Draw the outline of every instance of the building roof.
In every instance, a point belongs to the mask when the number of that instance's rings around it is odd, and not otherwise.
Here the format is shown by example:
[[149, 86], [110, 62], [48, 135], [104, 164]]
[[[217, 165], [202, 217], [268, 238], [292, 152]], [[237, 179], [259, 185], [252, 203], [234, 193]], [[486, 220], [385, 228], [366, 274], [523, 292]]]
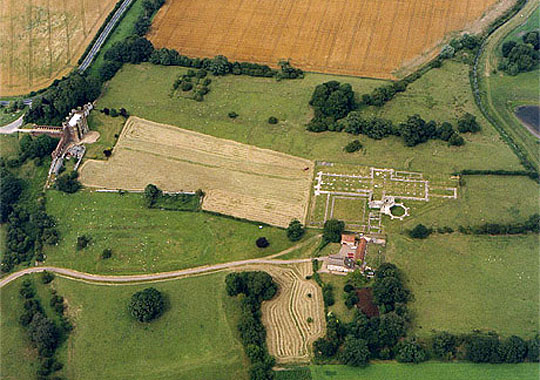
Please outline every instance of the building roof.
[[82, 117], [81, 113], [75, 113], [68, 122], [69, 126], [74, 127], [81, 118]]
[[367, 241], [365, 238], [361, 238], [358, 245], [357, 252], [357, 260], [364, 261], [366, 250], [367, 245]]
[[356, 236], [353, 234], [342, 234], [341, 237], [341, 244], [345, 244], [354, 245], [356, 242]]

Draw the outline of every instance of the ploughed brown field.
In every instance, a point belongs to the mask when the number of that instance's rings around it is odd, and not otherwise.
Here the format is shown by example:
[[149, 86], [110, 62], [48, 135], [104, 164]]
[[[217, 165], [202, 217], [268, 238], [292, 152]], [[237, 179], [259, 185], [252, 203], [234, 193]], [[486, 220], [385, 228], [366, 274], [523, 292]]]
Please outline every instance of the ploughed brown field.
[[263, 0], [255, 1], [233, 0], [169, 0], [155, 18], [150, 38], [156, 47], [176, 48], [183, 55], [202, 57], [212, 57], [219, 54], [227, 56], [231, 60], [256, 62], [276, 66], [279, 60], [289, 59], [293, 65], [310, 71], [384, 78], [394, 78], [393, 72], [405, 65], [411, 65], [419, 55], [431, 56], [436, 53], [434, 49], [447, 33], [462, 30], [500, 0]]
[[205, 210], [284, 227], [294, 218], [305, 222], [310, 189], [313, 173], [313, 163], [307, 160], [277, 152], [210, 136], [172, 126], [131, 117], [127, 122], [108, 161], [88, 160], [80, 168], [80, 179], [83, 184], [90, 187], [108, 189], [141, 190], [150, 182], [167, 191], [194, 191], [200, 188], [206, 192], [202, 206]]
[[55, 79], [67, 73], [76, 65], [78, 60], [97, 32], [114, 6], [117, 0], [1, 0], [0, 5], [0, 96], [7, 96], [24, 94], [47, 86]]

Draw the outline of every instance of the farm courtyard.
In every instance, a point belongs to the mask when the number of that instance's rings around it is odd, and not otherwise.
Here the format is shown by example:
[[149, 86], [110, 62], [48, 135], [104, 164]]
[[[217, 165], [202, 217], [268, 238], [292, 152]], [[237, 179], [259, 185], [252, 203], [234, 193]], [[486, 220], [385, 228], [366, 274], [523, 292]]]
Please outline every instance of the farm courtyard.
[[310, 71], [390, 79], [395, 78], [394, 72], [404, 65], [410, 65], [423, 54], [431, 58], [435, 53], [434, 49], [447, 34], [467, 28], [493, 6], [498, 0], [411, 1], [393, 0], [389, 1], [371, 0], [357, 1], [335, 0], [317, 0], [244, 2], [240, 0], [217, 1], [171, 0], [160, 10], [153, 24], [150, 38], [156, 47], [174, 48], [188, 56], [209, 57], [224, 55], [233, 60], [262, 63], [274, 66], [281, 60], [289, 60], [293, 65]]

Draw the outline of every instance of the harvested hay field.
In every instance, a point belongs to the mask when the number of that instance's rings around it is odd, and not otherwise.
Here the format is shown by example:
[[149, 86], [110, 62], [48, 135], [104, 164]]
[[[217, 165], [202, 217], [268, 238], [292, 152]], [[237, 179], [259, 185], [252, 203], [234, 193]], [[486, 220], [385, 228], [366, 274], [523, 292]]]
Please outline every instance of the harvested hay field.
[[203, 204], [205, 210], [284, 227], [294, 218], [305, 222], [311, 182], [313, 174], [313, 163], [307, 160], [277, 152], [210, 136], [172, 126], [130, 117], [108, 161], [88, 160], [80, 169], [81, 181], [85, 186], [109, 189], [142, 190], [150, 182], [167, 191], [193, 191], [200, 188], [206, 192]]
[[55, 79], [67, 74], [77, 63], [77, 61], [93, 38], [109, 13], [113, 8], [117, 0], [3, 0], [0, 6], [0, 62], [0, 96], [7, 96], [24, 94], [47, 86]]
[[210, 57], [221, 54], [232, 60], [256, 62], [276, 66], [279, 60], [289, 59], [293, 65], [311, 71], [338, 74], [355, 75], [390, 79], [394, 77], [393, 72], [403, 66], [415, 66], [424, 59], [434, 56], [436, 47], [449, 33], [469, 28], [474, 21], [476, 26], [485, 22], [477, 21], [480, 17], [486, 22], [509, 6], [512, 0], [361, 0], [357, 1], [343, 0], [265, 0], [256, 2], [237, 0], [170, 0], [159, 12], [152, 27], [151, 40], [156, 47], [174, 48], [187, 56]]
[[[312, 343], [325, 334], [325, 325], [324, 308], [321, 291], [317, 284], [313, 281], [306, 280], [306, 276], [312, 274], [312, 266], [311, 261], [297, 264], [285, 266], [269, 265], [249, 267], [248, 270], [262, 270], [270, 274], [280, 287], [278, 293], [272, 300], [262, 303], [262, 320], [267, 332], [267, 343], [270, 354], [276, 357], [278, 363], [305, 362], [310, 361]], [[312, 322], [308, 322], [308, 318], [312, 318]]]

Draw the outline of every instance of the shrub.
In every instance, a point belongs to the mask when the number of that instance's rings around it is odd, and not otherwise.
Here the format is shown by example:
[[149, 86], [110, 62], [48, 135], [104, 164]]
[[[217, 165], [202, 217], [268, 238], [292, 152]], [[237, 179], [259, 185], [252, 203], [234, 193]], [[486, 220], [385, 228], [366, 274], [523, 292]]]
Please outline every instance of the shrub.
[[131, 315], [137, 320], [141, 322], [149, 322], [157, 318], [163, 314], [165, 306], [164, 298], [163, 294], [153, 287], [149, 287], [132, 295], [128, 308]]
[[77, 241], [76, 246], [77, 250], [81, 250], [87, 247], [91, 240], [90, 236], [86, 235], [82, 235], [77, 237]]
[[455, 357], [457, 344], [457, 340], [456, 336], [447, 332], [441, 332], [434, 335], [432, 345], [432, 351], [435, 357], [440, 359], [449, 360], [453, 359]]
[[48, 284], [53, 281], [54, 277], [55, 277], [53, 273], [46, 271], [45, 270], [42, 274], [41, 279], [43, 284]]
[[426, 227], [422, 224], [417, 224], [413, 229], [409, 231], [409, 236], [413, 238], [420, 239], [424, 239], [428, 237], [432, 232], [432, 230]]
[[259, 248], [265, 248], [269, 246], [271, 244], [268, 241], [265, 237], [261, 237], [256, 240], [256, 246]]
[[458, 131], [462, 133], [470, 132], [473, 133], [480, 131], [480, 126], [476, 120], [475, 116], [469, 113], [466, 113], [458, 119]]
[[82, 186], [78, 179], [78, 172], [72, 171], [73, 172], [62, 174], [64, 175], [59, 176], [56, 180], [55, 186], [57, 190], [67, 193], [74, 193], [78, 191]]
[[232, 111], [234, 112], [229, 112], [228, 115], [229, 118], [234, 119], [238, 117], [239, 116], [236, 112]]
[[363, 147], [359, 140], [354, 140], [350, 142], [344, 147], [344, 150], [349, 153], [351, 153], [355, 152], [359, 150]]
[[330, 306], [334, 305], [335, 301], [333, 291], [333, 286], [330, 284], [325, 284], [323, 287], [322, 291], [323, 295], [323, 299], [325, 306]]
[[182, 91], [186, 92], [191, 90], [193, 89], [193, 85], [192, 83], [187, 81], [183, 81], [181, 87]]
[[345, 227], [345, 223], [336, 219], [330, 219], [325, 222], [323, 232], [323, 240], [327, 242], [331, 242], [336, 243], [340, 242], [341, 238], [341, 234], [343, 233]]
[[341, 362], [344, 364], [357, 367], [360, 366], [364, 366], [368, 364], [370, 356], [370, 352], [368, 348], [366, 340], [356, 338], [352, 335], [348, 335], [345, 339], [342, 352], [341, 352], [339, 357]]
[[290, 241], [297, 241], [301, 239], [305, 232], [305, 230], [301, 222], [296, 219], [295, 219], [290, 222], [290, 223], [287, 229], [287, 236]]
[[343, 291], [347, 293], [351, 292], [355, 289], [351, 284], [346, 284], [344, 287]]
[[108, 148], [104, 150], [103, 149], [103, 153], [105, 157], [109, 158], [112, 154], [112, 149]]
[[278, 119], [276, 117], [272, 116], [270, 118], [269, 116], [268, 123], [271, 124], [276, 124], [278, 123]]
[[526, 357], [527, 353], [527, 345], [525, 341], [521, 338], [516, 336], [511, 336], [503, 341], [500, 346], [501, 356], [502, 360], [506, 363], [519, 363], [524, 361]]
[[427, 360], [427, 355], [426, 351], [423, 346], [422, 346], [414, 340], [406, 340], [398, 343], [396, 347], [397, 352], [396, 356], [397, 362], [408, 363], [419, 363]]
[[111, 257], [112, 255], [112, 250], [109, 248], [107, 248], [103, 250], [101, 256], [102, 259], [107, 259]]
[[465, 346], [465, 356], [467, 360], [478, 363], [501, 363], [500, 350], [500, 343], [498, 337], [493, 335], [477, 334], [473, 334], [469, 336], [468, 335]]

